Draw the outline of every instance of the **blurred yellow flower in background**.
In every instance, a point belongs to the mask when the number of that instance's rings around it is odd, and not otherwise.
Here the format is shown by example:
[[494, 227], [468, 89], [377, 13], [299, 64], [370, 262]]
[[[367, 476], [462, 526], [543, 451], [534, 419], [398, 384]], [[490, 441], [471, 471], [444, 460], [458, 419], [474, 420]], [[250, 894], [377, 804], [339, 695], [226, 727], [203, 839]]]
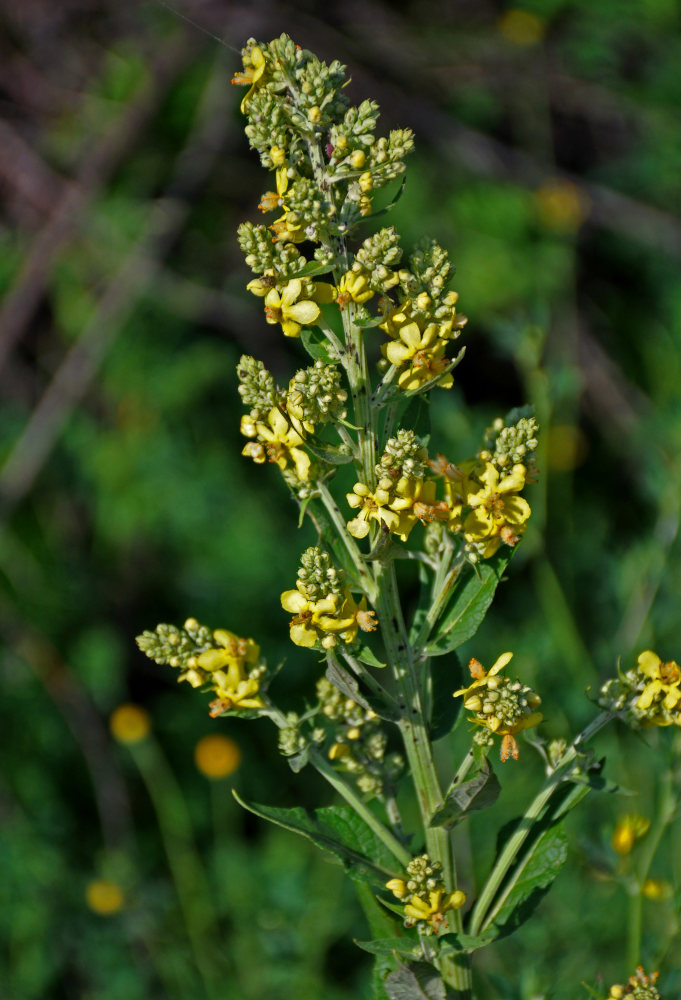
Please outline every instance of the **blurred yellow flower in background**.
[[206, 777], [219, 780], [227, 777], [237, 770], [241, 762], [241, 751], [237, 743], [231, 738], [221, 734], [211, 734], [202, 738], [195, 747], [194, 758], [197, 769]]
[[569, 181], [561, 178], [555, 178], [547, 181], [534, 192], [535, 203], [540, 220], [545, 227], [559, 232], [569, 233], [577, 231], [585, 220], [589, 210], [589, 199], [576, 185]]
[[121, 910], [125, 902], [125, 898], [122, 888], [115, 882], [103, 879], [92, 880], [87, 886], [85, 895], [88, 906], [93, 912], [101, 916], [111, 915]]
[[124, 744], [133, 744], [144, 740], [149, 734], [151, 727], [151, 721], [148, 712], [140, 706], [128, 702], [117, 707], [112, 714], [109, 721], [110, 730], [115, 739]]
[[611, 843], [613, 848], [619, 855], [624, 856], [630, 853], [636, 841], [647, 834], [651, 822], [644, 816], [636, 814], [625, 814], [618, 822], [613, 833]]
[[502, 14], [498, 21], [499, 30], [505, 40], [513, 44], [523, 46], [529, 46], [537, 44], [543, 39], [545, 32], [545, 23], [537, 16], [527, 11], [520, 9], [512, 9]]

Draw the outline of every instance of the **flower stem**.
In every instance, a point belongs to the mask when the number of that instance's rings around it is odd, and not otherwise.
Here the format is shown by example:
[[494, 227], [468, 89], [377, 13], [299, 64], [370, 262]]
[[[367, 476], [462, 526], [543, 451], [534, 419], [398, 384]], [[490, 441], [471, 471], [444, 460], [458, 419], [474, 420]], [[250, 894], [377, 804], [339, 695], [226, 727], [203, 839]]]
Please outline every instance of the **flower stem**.
[[310, 761], [316, 769], [332, 786], [367, 824], [388, 849], [399, 863], [404, 867], [411, 861], [411, 854], [404, 846], [378, 818], [368, 806], [354, 790], [324, 759], [320, 754], [313, 752], [310, 756]]
[[582, 747], [615, 716], [612, 712], [606, 711], [599, 714], [576, 738], [566, 751], [561, 760], [559, 768], [549, 776], [535, 798], [528, 807], [498, 858], [483, 888], [472, 912], [469, 924], [469, 934], [476, 936], [486, 929], [497, 911], [493, 906], [497, 893], [510, 869], [515, 862], [524, 843], [537, 822], [543, 814], [555, 790], [574, 771]]
[[360, 582], [367, 597], [372, 604], [376, 606], [377, 585], [354, 539], [349, 533], [343, 516], [333, 496], [324, 482], [320, 481], [315, 485], [326, 510], [330, 517], [346, 549], [356, 571]]

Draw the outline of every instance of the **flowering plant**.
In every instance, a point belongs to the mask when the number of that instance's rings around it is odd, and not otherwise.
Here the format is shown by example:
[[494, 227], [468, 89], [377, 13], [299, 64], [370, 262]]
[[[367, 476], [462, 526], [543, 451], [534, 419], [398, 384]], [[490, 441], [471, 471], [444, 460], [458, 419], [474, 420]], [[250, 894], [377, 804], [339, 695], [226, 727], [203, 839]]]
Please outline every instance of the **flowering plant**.
[[[414, 136], [405, 128], [377, 138], [378, 106], [369, 99], [353, 107], [344, 94], [344, 66], [324, 63], [283, 35], [269, 43], [248, 41], [235, 83], [249, 86], [242, 102], [248, 140], [274, 178], [259, 207], [278, 216], [269, 225], [241, 224], [238, 238], [254, 277], [246, 287], [263, 302], [266, 323], [299, 340], [312, 361], [281, 387], [260, 360], [244, 355], [238, 365], [239, 392], [246, 410], [241, 422], [245, 457], [277, 467], [299, 511], [299, 524], [309, 518], [319, 539], [302, 553], [296, 579], [281, 594], [281, 607], [290, 617], [290, 639], [320, 671], [311, 704], [298, 714], [277, 707], [274, 680], [257, 641], [187, 619], [182, 628], [163, 624], [137, 638], [145, 654], [180, 671], [178, 679], [213, 694], [209, 714], [271, 719], [278, 731], [278, 747], [296, 773], [313, 766], [344, 801], [313, 813], [241, 801], [253, 813], [301, 834], [340, 860], [361, 891], [373, 937], [359, 945], [376, 956], [374, 996], [399, 1000], [473, 996], [472, 957], [525, 922], [566, 861], [565, 815], [594, 789], [605, 787], [600, 765], [587, 747], [592, 736], [617, 715], [635, 727], [681, 725], [681, 670], [646, 650], [635, 668], [606, 683], [600, 694], [602, 713], [571, 741], [532, 739], [544, 761], [547, 777], [516, 824], [505, 830], [491, 868], [477, 890], [456, 862], [450, 832], [498, 796], [495, 756], [504, 766], [520, 757], [518, 736], [541, 723], [540, 694], [505, 672], [514, 654], [504, 651], [487, 671], [474, 657], [462, 671], [455, 651], [476, 633], [528, 523], [538, 427], [530, 409], [517, 409], [492, 424], [474, 456], [433, 453], [423, 419], [430, 393], [449, 390], [465, 351], [456, 344], [465, 329], [447, 253], [434, 239], [421, 242], [405, 260], [397, 231], [388, 225], [361, 237], [367, 223], [388, 213], [396, 202]], [[445, 783], [435, 767], [432, 746], [460, 727], [461, 762]], [[623, 986], [612, 986], [610, 996], [659, 997], [654, 978], [640, 970]], [[399, 566], [415, 563], [421, 588], [416, 608], [410, 608], [400, 585]], [[398, 792], [415, 796], [421, 821], [416, 829], [407, 829], [398, 806]]]

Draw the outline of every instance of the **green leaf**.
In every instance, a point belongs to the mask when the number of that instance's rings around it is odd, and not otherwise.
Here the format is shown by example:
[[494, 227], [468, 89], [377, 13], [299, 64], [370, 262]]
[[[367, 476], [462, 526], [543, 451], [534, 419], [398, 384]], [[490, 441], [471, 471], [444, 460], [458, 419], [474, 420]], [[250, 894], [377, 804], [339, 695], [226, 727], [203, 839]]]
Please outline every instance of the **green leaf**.
[[395, 937], [366, 941], [355, 940], [355, 944], [363, 950], [376, 955], [391, 955], [396, 953], [407, 958], [417, 959], [422, 956], [422, 951], [420, 943], [416, 937]]
[[347, 697], [354, 701], [366, 710], [371, 710], [371, 706], [360, 691], [358, 682], [339, 662], [329, 655], [327, 655], [327, 663], [326, 678]]
[[496, 939], [496, 932], [492, 930], [477, 936], [470, 935], [463, 933], [449, 933], [440, 935], [438, 939], [440, 946], [440, 953], [442, 956], [465, 953], [469, 953], [489, 945]]
[[449, 830], [453, 828], [472, 812], [480, 810], [494, 803], [499, 795], [501, 788], [497, 777], [486, 759], [484, 765], [478, 773], [449, 792], [442, 807], [433, 815], [430, 821], [430, 827], [442, 827]]
[[396, 194], [388, 205], [377, 211], [370, 214], [366, 219], [375, 219], [391, 211], [396, 205], [400, 199], [405, 189], [406, 183], [406, 175], [402, 179], [400, 186]]
[[431, 656], [439, 656], [451, 652], [475, 634], [483, 620], [510, 558], [511, 549], [507, 554], [498, 553], [479, 567], [479, 573], [462, 571], [462, 575], [457, 582], [453, 596], [447, 607], [431, 641], [426, 648], [426, 653]]
[[360, 650], [356, 655], [359, 660], [367, 665], [379, 668], [384, 668], [388, 665], [378, 659], [371, 648], [367, 646], [362, 646]]
[[[374, 939], [391, 938], [401, 931], [402, 927], [401, 915], [398, 919], [387, 912], [367, 885], [360, 882], [355, 882], [355, 889], [369, 926], [370, 931]], [[387, 974], [397, 967], [397, 961], [393, 952], [389, 954], [377, 955], [373, 966], [370, 984], [372, 1000], [385, 1000], [385, 993], [383, 987], [383, 982]]]
[[309, 762], [310, 749], [308, 745], [304, 749], [297, 753], [286, 758], [287, 762], [294, 773], [299, 773]]
[[340, 447], [326, 446], [322, 444], [313, 442], [309, 437], [305, 441], [305, 446], [314, 456], [323, 461], [335, 465], [341, 465], [350, 463], [353, 459], [353, 455], [344, 446]]
[[301, 332], [300, 339], [303, 346], [309, 355], [315, 360], [321, 360], [326, 363], [335, 364], [338, 360], [336, 352], [320, 329], [316, 328], [304, 328]]
[[551, 825], [542, 832], [511, 871], [500, 891], [503, 902], [494, 914], [491, 925], [496, 931], [497, 937], [507, 936], [512, 933], [526, 921], [535, 909], [554, 881], [567, 858], [567, 838], [564, 831], [564, 822], [558, 822]]
[[375, 884], [396, 876], [394, 859], [391, 853], [350, 806], [336, 805], [309, 811], [301, 807], [285, 808], [268, 806], [246, 801], [233, 789], [234, 798], [246, 809], [258, 816], [305, 837], [330, 854], [341, 863], [351, 878]]
[[430, 964], [423, 962], [418, 962], [408, 966], [402, 966], [397, 970], [389, 974], [384, 981], [384, 986], [388, 1000], [446, 1000], [453, 995], [447, 988], [438, 971]]
[[453, 698], [453, 691], [459, 687], [462, 681], [462, 668], [455, 654], [445, 662], [441, 661], [430, 662], [430, 668], [432, 699], [432, 705], [430, 723], [430, 736], [433, 741], [440, 739], [449, 734], [453, 727], [461, 708], [461, 698]]

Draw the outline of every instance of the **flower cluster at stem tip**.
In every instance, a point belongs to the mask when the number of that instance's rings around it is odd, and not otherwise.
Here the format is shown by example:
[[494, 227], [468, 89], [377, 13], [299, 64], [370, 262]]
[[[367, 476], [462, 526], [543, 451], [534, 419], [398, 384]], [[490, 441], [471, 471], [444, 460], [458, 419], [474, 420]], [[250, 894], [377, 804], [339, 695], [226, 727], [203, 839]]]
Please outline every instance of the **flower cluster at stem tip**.
[[471, 684], [454, 692], [454, 697], [463, 697], [464, 708], [474, 714], [468, 720], [481, 727], [474, 735], [474, 742], [482, 746], [490, 746], [495, 735], [502, 736], [500, 756], [503, 763], [511, 757], [517, 760], [519, 753], [515, 734], [536, 725], [542, 720], [542, 714], [535, 711], [542, 699], [532, 689], [518, 681], [512, 681], [501, 673], [514, 655], [508, 651], [500, 656], [489, 670], [485, 670], [481, 663], [475, 658], [471, 659], [468, 666], [473, 680]]
[[187, 681], [191, 686], [216, 693], [218, 697], [211, 704], [211, 715], [220, 715], [231, 710], [261, 710], [265, 705], [261, 692], [267, 668], [260, 656], [260, 649], [253, 639], [239, 637], [235, 633], [222, 629], [212, 631], [189, 617], [182, 628], [160, 623], [154, 631], [144, 631], [136, 640], [140, 649], [156, 663], [169, 665], [180, 670], [178, 681]]
[[655, 984], [659, 973], [646, 974], [642, 966], [638, 966], [634, 975], [630, 977], [627, 983], [623, 985], [617, 984], [611, 985], [607, 1000], [622, 1000], [627, 997], [633, 1000], [661, 1000], [661, 996]]
[[633, 728], [665, 727], [672, 725], [681, 726], [681, 668], [675, 660], [663, 661], [654, 651], [646, 650], [639, 654], [635, 667], [610, 679], [602, 686], [598, 701], [601, 706], [618, 714]]
[[436, 934], [447, 925], [447, 913], [463, 906], [466, 900], [465, 894], [460, 890], [447, 893], [442, 878], [442, 869], [440, 863], [432, 860], [427, 853], [411, 859], [406, 869], [406, 878], [393, 878], [386, 883], [386, 887], [404, 904], [404, 923], [407, 928], [417, 926], [419, 930], [427, 934]]
[[375, 613], [368, 610], [365, 596], [357, 605], [347, 585], [343, 584], [344, 576], [343, 571], [332, 566], [329, 554], [318, 547], [312, 546], [303, 553], [295, 589], [285, 591], [281, 596], [281, 604], [283, 609], [293, 614], [290, 624], [290, 637], [296, 646], [313, 647], [320, 643], [324, 649], [331, 650], [340, 642], [347, 644], [354, 642], [359, 629], [368, 633], [376, 628]]

